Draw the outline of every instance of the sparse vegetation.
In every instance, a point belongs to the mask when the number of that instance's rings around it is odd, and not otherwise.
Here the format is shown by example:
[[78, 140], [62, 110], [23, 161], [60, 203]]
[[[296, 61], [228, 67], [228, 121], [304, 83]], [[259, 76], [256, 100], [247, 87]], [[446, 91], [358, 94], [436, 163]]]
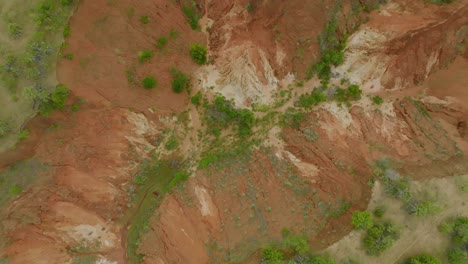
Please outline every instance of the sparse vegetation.
[[23, 191], [22, 187], [17, 184], [14, 184], [14, 185], [10, 187], [9, 191], [10, 195], [15, 196], [19, 195]]
[[143, 88], [147, 89], [151, 89], [157, 87], [157, 81], [154, 77], [150, 76], [148, 76], [143, 79], [142, 84]]
[[205, 46], [200, 44], [192, 44], [190, 47], [190, 55], [193, 61], [200, 65], [202, 65], [206, 64], [207, 60], [207, 50]]
[[430, 3], [440, 5], [448, 4], [453, 2], [455, 0], [426, 0]]
[[251, 2], [248, 2], [245, 6], [246, 10], [251, 13], [252, 12], [254, 11], [254, 7]]
[[412, 199], [407, 202], [405, 206], [406, 210], [410, 215], [421, 216], [428, 216], [433, 215], [439, 213], [442, 209], [441, 207], [437, 205], [434, 201], [428, 200]]
[[140, 51], [138, 54], [138, 58], [140, 63], [143, 63], [149, 61], [153, 56], [153, 52], [150, 50], [143, 50], [145, 51]]
[[357, 212], [353, 212], [352, 216], [351, 221], [355, 229], [364, 229], [366, 230], [372, 227], [373, 225], [373, 221], [372, 216], [369, 212], [365, 211], [355, 211]]
[[173, 66], [170, 70], [173, 79], [172, 84], [172, 88], [175, 93], [181, 93], [185, 90], [189, 90], [190, 88], [190, 78], [182, 72]]

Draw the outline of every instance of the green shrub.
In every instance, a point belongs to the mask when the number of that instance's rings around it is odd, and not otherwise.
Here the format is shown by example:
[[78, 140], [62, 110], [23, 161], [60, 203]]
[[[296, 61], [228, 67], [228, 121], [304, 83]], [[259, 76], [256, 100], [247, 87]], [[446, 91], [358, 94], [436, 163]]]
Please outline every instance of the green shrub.
[[64, 6], [70, 6], [73, 2], [73, 0], [61, 0], [61, 4]]
[[171, 190], [177, 185], [181, 182], [188, 180], [189, 176], [186, 172], [177, 172], [172, 179], [171, 179], [166, 188], [168, 191]]
[[25, 129], [23, 130], [16, 135], [18, 140], [22, 140], [28, 138], [29, 136], [29, 130]]
[[455, 0], [426, 0], [429, 2], [433, 4], [442, 5], [451, 3]]
[[0, 138], [5, 136], [9, 133], [10, 133], [12, 129], [11, 126], [10, 122], [6, 120], [0, 120]]
[[416, 256], [412, 257], [411, 257], [404, 263], [406, 264], [442, 264], [442, 262], [438, 259], [435, 257], [431, 255], [426, 253], [423, 253]]
[[198, 91], [195, 95], [191, 97], [191, 103], [197, 106], [199, 106], [201, 102], [202, 96], [202, 95], [200, 91]]
[[64, 54], [63, 57], [64, 58], [69, 60], [73, 60], [74, 56], [74, 54], [70, 53], [66, 53], [68, 54]]
[[385, 101], [379, 96], [373, 96], [371, 99], [373, 103], [373, 104], [380, 105]]
[[248, 2], [245, 6], [246, 10], [251, 13], [252, 12], [254, 11], [254, 8], [251, 2]]
[[154, 77], [148, 76], [143, 79], [142, 84], [143, 88], [147, 89], [151, 89], [156, 87], [158, 83], [157, 84], [157, 80]]
[[175, 136], [171, 136], [167, 141], [165, 145], [164, 145], [166, 150], [172, 150], [176, 149], [179, 145], [179, 143], [176, 137]]
[[19, 195], [23, 191], [22, 187], [16, 184], [12, 186], [9, 189], [9, 191], [10, 195], [15, 196]]
[[207, 50], [205, 46], [200, 44], [192, 44], [190, 47], [190, 55], [193, 61], [200, 65], [202, 65], [206, 64], [207, 60]]
[[386, 210], [385, 207], [381, 206], [380, 206], [376, 208], [373, 213], [375, 217], [381, 218], [381, 216], [382, 218]]
[[139, 21], [143, 24], [148, 24], [150, 22], [150, 18], [147, 16], [141, 16], [139, 19]]
[[281, 264], [285, 258], [283, 253], [277, 250], [270, 247], [268, 247], [264, 249], [262, 253], [262, 263], [269, 264]]
[[140, 51], [138, 54], [138, 58], [140, 63], [143, 63], [149, 61], [153, 56], [153, 52], [150, 50], [143, 50], [145, 51]]
[[311, 93], [307, 93], [300, 96], [298, 100], [295, 104], [295, 106], [302, 107], [308, 109], [312, 108], [312, 107], [317, 105], [321, 102], [323, 102], [327, 100], [327, 98], [325, 94], [318, 89], [314, 89]]
[[169, 34], [169, 35], [171, 38], [175, 38], [179, 36], [179, 32], [177, 30], [173, 29], [172, 29]]
[[195, 2], [192, 2], [194, 3], [190, 6], [184, 6], [183, 5], [182, 10], [192, 30], [197, 30], [200, 28], [199, 23], [200, 18], [202, 17], [200, 13], [199, 13]]
[[288, 108], [285, 112], [281, 118], [281, 125], [287, 127], [291, 127], [296, 129], [299, 128], [301, 121], [302, 123], [305, 119], [305, 117], [304, 113], [298, 111], [292, 108]]
[[442, 209], [440, 206], [436, 205], [433, 201], [427, 200], [422, 200], [412, 199], [407, 202], [405, 206], [408, 213], [412, 215], [419, 216], [428, 216], [433, 215], [439, 213]]
[[39, 109], [40, 113], [44, 115], [48, 115], [54, 111], [55, 110], [60, 110], [64, 108], [65, 107], [65, 103], [68, 98], [69, 94], [69, 90], [68, 89], [65, 85], [61, 84], [58, 84], [52, 92], [41, 104]]
[[168, 40], [166, 37], [159, 37], [157, 40], [156, 48], [160, 49], [165, 48], [163, 47], [167, 44]]
[[63, 33], [63, 37], [66, 38], [70, 36], [71, 34], [71, 28], [69, 24], [67, 24], [64, 28]]
[[372, 227], [373, 225], [373, 221], [372, 216], [369, 212], [365, 211], [357, 211], [352, 214], [352, 216], [351, 221], [355, 229], [366, 229], [366, 230]]
[[179, 93], [183, 92], [184, 90], [188, 90], [190, 87], [190, 78], [182, 72], [176, 68], [174, 67], [173, 66], [170, 70], [171, 74], [173, 78], [172, 84], [172, 88], [174, 92]]
[[447, 255], [450, 264], [461, 264], [468, 263], [468, 217], [456, 217], [454, 218], [450, 218], [443, 223], [439, 228], [442, 233], [449, 235], [450, 239], [450, 246]]
[[364, 237], [363, 244], [366, 250], [366, 253], [373, 256], [379, 255], [381, 253], [392, 246], [394, 242], [398, 239], [398, 234], [395, 227], [389, 223], [379, 224], [374, 224], [371, 228], [367, 229], [366, 237]]
[[18, 39], [22, 37], [23, 33], [23, 28], [19, 25], [15, 23], [8, 23], [7, 28], [8, 26], [8, 33], [10, 37], [14, 39]]
[[236, 124], [238, 128], [238, 134], [242, 137], [250, 135], [256, 120], [253, 112], [247, 109], [239, 109], [235, 108], [233, 102], [228, 100], [224, 96], [218, 95], [215, 98], [215, 99], [211, 105], [207, 107], [206, 112], [206, 118], [209, 125], [213, 128], [217, 128], [221, 129], [226, 127], [232, 124]]
[[[328, 256], [314, 256], [306, 263], [309, 264], [335, 264], [335, 260], [332, 257]], [[294, 263], [296, 263], [295, 261]]]
[[361, 97], [362, 92], [359, 87], [360, 86], [356, 85], [352, 84], [354, 85], [349, 85], [347, 89], [337, 88], [335, 95], [335, 99], [340, 102], [346, 102], [355, 100], [359, 100]]
[[304, 254], [310, 251], [310, 248], [306, 237], [302, 235], [295, 234], [291, 234], [288, 232], [284, 237], [281, 246], [284, 248], [289, 251], [290, 250], [297, 254]]

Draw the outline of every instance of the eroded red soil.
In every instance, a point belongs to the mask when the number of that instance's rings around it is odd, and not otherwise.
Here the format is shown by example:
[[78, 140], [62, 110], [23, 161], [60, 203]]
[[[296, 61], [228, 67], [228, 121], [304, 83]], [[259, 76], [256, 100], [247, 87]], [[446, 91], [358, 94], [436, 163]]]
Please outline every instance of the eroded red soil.
[[[331, 4], [299, 1], [252, 1], [255, 10], [251, 13], [245, 10], [246, 1], [206, 1], [202, 9], [213, 22], [207, 35], [190, 29], [178, 4], [166, 1], [97, 1], [83, 0], [71, 21], [71, 34], [66, 52], [74, 54], [74, 59], [60, 61], [58, 65], [58, 80], [69, 87], [75, 96], [86, 101], [77, 112], [65, 111], [55, 113], [47, 119], [39, 118], [31, 122], [32, 140], [21, 144], [19, 153], [28, 153], [51, 167], [47, 184], [34, 186], [5, 208], [1, 219], [11, 243], [3, 250], [12, 263], [65, 263], [71, 260], [71, 255], [89, 254], [120, 263], [126, 263], [126, 250], [121, 236], [124, 226], [118, 222], [128, 204], [127, 189], [139, 161], [146, 156], [154, 143], [146, 139], [158, 135], [166, 128], [160, 118], [187, 110], [189, 95], [172, 93], [169, 68], [173, 66], [192, 74], [197, 68], [188, 55], [189, 43], [208, 43], [215, 66], [221, 63], [224, 51], [236, 46], [252, 50], [255, 65], [260, 65], [262, 50], [278, 78], [297, 71], [300, 78], [318, 51], [317, 37], [322, 30]], [[424, 167], [438, 169], [436, 161], [458, 165], [457, 169], [464, 170], [458, 150], [467, 151], [466, 115], [463, 85], [455, 83], [442, 91], [438, 82], [430, 79], [428, 94], [440, 97], [461, 95], [460, 101], [440, 107], [430, 102], [421, 105], [434, 119], [429, 118], [412, 100], [404, 99], [385, 104], [379, 108], [360, 103], [349, 110], [330, 104], [307, 114], [307, 120], [297, 128], [285, 128], [280, 133], [284, 144], [256, 151], [250, 156], [241, 156], [227, 162], [223, 169], [208, 169], [197, 172], [184, 187], [167, 196], [151, 221], [151, 227], [139, 246], [145, 263], [208, 263], [213, 259], [220, 261], [248, 261], [248, 257], [269, 241], [280, 238], [282, 228], [307, 234], [315, 251], [337, 240], [349, 231], [350, 210], [334, 215], [347, 202], [353, 210], [365, 208], [370, 196], [368, 181], [372, 178], [369, 164], [374, 160], [385, 156], [404, 163], [410, 168]], [[389, 26], [387, 15], [375, 12], [370, 15], [370, 25], [386, 30], [399, 32], [387, 52], [394, 58], [388, 67], [387, 84], [396, 75], [407, 83], [420, 82], [454, 57], [454, 46], [464, 41], [456, 35], [461, 24], [466, 23], [466, 0], [444, 7], [414, 4], [404, 0], [396, 1], [408, 13], [419, 13], [414, 20], [409, 16]], [[146, 91], [140, 87], [141, 78], [153, 74], [158, 80], [158, 88]], [[138, 51], [153, 49], [156, 56], [148, 63], [140, 64], [137, 57]], [[339, 15], [340, 27], [347, 28], [364, 17], [348, 18], [344, 13]], [[170, 42], [160, 52], [154, 46], [159, 36], [167, 36]], [[432, 49], [439, 51], [437, 63], [426, 69]], [[0, 166], [19, 159], [20, 154], [0, 157]], [[151, 18], [145, 26], [137, 20], [145, 14]], [[54, 130], [46, 129], [51, 124], [60, 124], [62, 128]], [[172, 30], [179, 32], [177, 38], [168, 37]], [[455, 61], [456, 65], [466, 69], [465, 62]], [[257, 75], [264, 76], [264, 69], [258, 67]], [[134, 84], [125, 71], [133, 72]], [[412, 54], [420, 54], [412, 61]], [[433, 121], [440, 120], [441, 127]]]

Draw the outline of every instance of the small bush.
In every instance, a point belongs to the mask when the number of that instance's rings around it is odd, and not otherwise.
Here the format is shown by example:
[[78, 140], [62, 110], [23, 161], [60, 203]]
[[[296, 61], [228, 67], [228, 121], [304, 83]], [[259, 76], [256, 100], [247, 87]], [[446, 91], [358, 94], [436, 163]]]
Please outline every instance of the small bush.
[[139, 19], [139, 21], [143, 24], [148, 24], [150, 22], [150, 18], [147, 16], [141, 16]]
[[200, 65], [202, 65], [206, 64], [207, 60], [207, 50], [205, 46], [200, 44], [192, 44], [190, 47], [190, 55], [193, 61]]
[[379, 96], [373, 96], [371, 99], [373, 103], [373, 104], [380, 105], [385, 101]]
[[382, 224], [376, 224], [367, 230], [367, 233], [363, 240], [363, 244], [366, 249], [366, 253], [373, 256], [376, 256], [392, 246], [394, 242], [398, 239], [398, 234], [395, 227], [392, 224], [386, 223]]
[[171, 179], [166, 188], [168, 191], [171, 190], [177, 185], [181, 182], [188, 180], [189, 176], [186, 172], [177, 172], [172, 179]]
[[195, 95], [191, 97], [191, 103], [197, 106], [199, 106], [201, 102], [202, 96], [202, 95], [200, 91], [198, 91]]
[[157, 40], [156, 48], [160, 49], [164, 48], [168, 41], [169, 40], [165, 37], [159, 37]]
[[143, 79], [142, 84], [143, 88], [147, 89], [151, 89], [156, 87], [157, 85], [157, 81], [154, 77], [148, 76]]
[[179, 145], [179, 143], [176, 137], [172, 136], [167, 140], [167, 141], [165, 145], [165, 149], [168, 150], [172, 150], [176, 149]]
[[355, 100], [359, 100], [361, 97], [362, 92], [359, 87], [358, 85], [353, 85], [355, 84], [348, 86], [348, 88], [346, 89], [338, 88], [336, 91], [335, 95], [335, 99], [340, 102], [346, 102]]
[[365, 211], [357, 211], [352, 214], [352, 216], [351, 221], [355, 229], [366, 229], [366, 230], [372, 227], [373, 225], [373, 221], [372, 216], [369, 212]]
[[416, 256], [410, 258], [404, 263], [407, 264], [442, 264], [442, 262], [438, 259], [435, 257], [431, 255], [426, 253], [423, 253]]
[[173, 78], [172, 84], [172, 88], [175, 93], [180, 93], [184, 91], [184, 90], [188, 90], [190, 87], [190, 78], [182, 72], [176, 68], [174, 67], [173, 66], [170, 70], [171, 74]]
[[269, 264], [281, 264], [285, 258], [283, 253], [277, 250], [270, 247], [266, 248], [265, 248], [262, 253], [262, 263]]
[[150, 50], [143, 50], [145, 51], [140, 51], [138, 54], [138, 58], [140, 63], [143, 63], [149, 61], [153, 56], [153, 52]]

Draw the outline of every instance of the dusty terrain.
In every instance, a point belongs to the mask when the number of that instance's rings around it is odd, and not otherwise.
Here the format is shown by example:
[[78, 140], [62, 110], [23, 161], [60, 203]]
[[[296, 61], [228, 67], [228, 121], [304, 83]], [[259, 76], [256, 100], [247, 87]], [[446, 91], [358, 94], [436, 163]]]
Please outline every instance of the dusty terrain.
[[[416, 180], [449, 182], [449, 179], [432, 179], [467, 174], [468, 166], [465, 154], [468, 150], [467, 42], [468, 1], [459, 0], [447, 5], [432, 5], [421, 1], [393, 0], [371, 12], [352, 12], [354, 1], [343, 1], [343, 8], [336, 12], [339, 37], [350, 34], [346, 47], [344, 64], [333, 70], [331, 86], [345, 79], [360, 85], [363, 91], [363, 98], [349, 106], [333, 101], [324, 102], [305, 113], [299, 124], [282, 126], [278, 120], [266, 126], [265, 140], [248, 151], [229, 157], [203, 169], [196, 167], [205, 150], [203, 110], [190, 104], [190, 96], [200, 90], [207, 99], [219, 92], [239, 106], [274, 105], [276, 93], [295, 89], [290, 100], [275, 110], [283, 114], [299, 95], [321, 85], [315, 77], [298, 87], [293, 83], [305, 79], [308, 67], [319, 57], [320, 46], [317, 39], [336, 4], [332, 1], [198, 1], [197, 9], [201, 16], [201, 30], [191, 30], [181, 9], [191, 1], [81, 0], [70, 22], [71, 32], [64, 52], [74, 54], [73, 60], [59, 59], [57, 63], [57, 82], [66, 84], [71, 92], [67, 105], [81, 102], [78, 111], [67, 109], [55, 112], [48, 117], [37, 116], [27, 124], [31, 137], [19, 143], [15, 149], [0, 153], [0, 170], [14, 176], [14, 163], [26, 159], [36, 160], [47, 168], [31, 174], [38, 179], [2, 206], [0, 247], [7, 263], [138, 263], [253, 263], [260, 263], [260, 249], [271, 242], [280, 240], [283, 228], [306, 235], [313, 252], [323, 250], [344, 237], [342, 241], [327, 250], [332, 253], [349, 246], [355, 251], [350, 220], [352, 211], [367, 209], [371, 200], [372, 162], [383, 157], [390, 158], [398, 163], [402, 172]], [[164, 196], [151, 186], [142, 192], [134, 182], [142, 161], [156, 154], [161, 159], [189, 164], [191, 177]], [[170, 68], [174, 66], [191, 75], [193, 94], [172, 92]], [[209, 65], [199, 66], [190, 59], [188, 47], [192, 42], [208, 45]], [[136, 220], [147, 197], [153, 197], [144, 213], [147, 220], [134, 241], [132, 220]], [[159, 84], [155, 89], [141, 89], [141, 80], [148, 75], [156, 76]], [[405, 254], [398, 251], [412, 241], [403, 243], [385, 256], [393, 264]], [[147, 49], [154, 50], [154, 57], [147, 63], [138, 62], [138, 52]], [[171, 134], [179, 138], [180, 146], [173, 151], [163, 148]], [[168, 44], [162, 50], [154, 47], [160, 36], [168, 37]], [[466, 213], [466, 206], [454, 207], [443, 214], [455, 212]], [[371, 97], [377, 95], [385, 99], [382, 105], [373, 104]], [[138, 20], [142, 16], [149, 16], [149, 22], [145, 25]], [[465, 196], [448, 198], [463, 204]]]

